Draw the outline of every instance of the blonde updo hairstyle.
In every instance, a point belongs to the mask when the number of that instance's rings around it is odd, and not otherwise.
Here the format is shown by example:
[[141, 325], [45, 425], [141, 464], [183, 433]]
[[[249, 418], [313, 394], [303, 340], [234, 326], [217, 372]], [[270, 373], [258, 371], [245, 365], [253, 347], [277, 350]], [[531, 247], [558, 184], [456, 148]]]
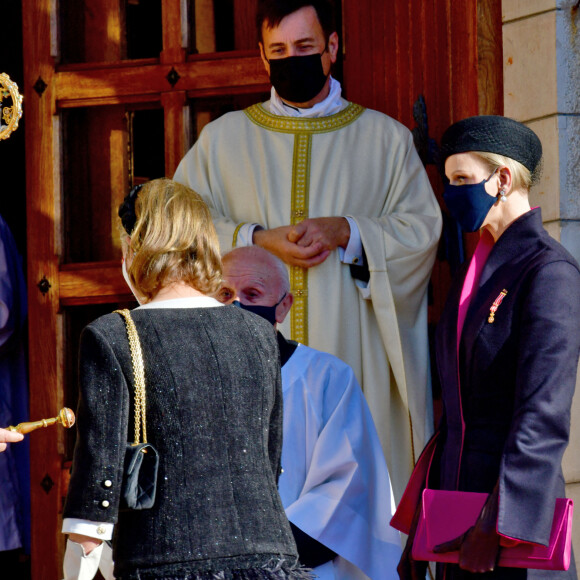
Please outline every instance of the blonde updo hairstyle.
[[136, 291], [150, 301], [164, 287], [175, 282], [182, 282], [205, 294], [213, 294], [218, 290], [222, 279], [222, 268], [217, 235], [207, 206], [198, 194], [186, 186], [165, 178], [161, 178], [145, 183], [139, 191], [135, 201], [136, 222], [130, 236], [122, 229], [122, 241], [127, 254], [132, 257], [127, 269], [129, 278]]
[[534, 171], [534, 175], [521, 163], [509, 157], [499, 154], [489, 152], [475, 151], [473, 153], [487, 165], [490, 173], [501, 167], [507, 167], [510, 171], [512, 178], [512, 191], [520, 189], [529, 192], [530, 188], [538, 181], [540, 170]]

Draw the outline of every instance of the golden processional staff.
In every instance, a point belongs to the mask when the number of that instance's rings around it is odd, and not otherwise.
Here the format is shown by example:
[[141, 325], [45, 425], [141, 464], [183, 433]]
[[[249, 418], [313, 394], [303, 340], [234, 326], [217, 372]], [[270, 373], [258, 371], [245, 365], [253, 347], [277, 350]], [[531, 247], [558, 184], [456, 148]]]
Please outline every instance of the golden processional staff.
[[[18, 91], [17, 84], [10, 80], [9, 76], [5, 73], [0, 73], [0, 140], [6, 139], [17, 129], [19, 121], [22, 116], [22, 102], [23, 98]], [[69, 428], [73, 426], [75, 422], [75, 417], [74, 412], [70, 409], [65, 407], [61, 409], [57, 417], [31, 422], [24, 422], [15, 426], [11, 426], [4, 428], [8, 431], [26, 434], [37, 429], [42, 428], [58, 423], [62, 424], [65, 428]], [[10, 100], [11, 102], [4, 102]]]
[[[5, 73], [0, 73], [0, 139], [7, 139], [18, 127], [18, 123], [22, 115], [22, 96], [18, 91], [18, 87], [16, 83], [10, 80], [10, 77]], [[6, 427], [6, 431], [13, 431], [24, 434], [29, 433], [38, 429], [59, 423], [64, 427], [69, 428], [75, 424], [75, 415], [70, 408], [64, 407], [60, 411], [57, 417], [50, 419], [42, 419], [39, 421], [29, 421], [24, 423], [20, 423], [14, 427]]]
[[75, 422], [75, 416], [73, 411], [69, 408], [66, 407], [61, 409], [58, 416], [50, 419], [42, 419], [38, 421], [21, 423], [15, 426], [6, 427], [6, 430], [19, 433], [26, 434], [37, 429], [46, 427], [58, 423], [62, 424], [64, 428], [69, 428], [73, 426]]
[[[17, 129], [19, 121], [22, 115], [22, 102], [23, 98], [18, 91], [17, 85], [12, 81], [6, 73], [0, 73], [0, 140], [6, 139]], [[69, 428], [73, 426], [75, 422], [75, 416], [73, 411], [68, 408], [62, 408], [57, 417], [31, 422], [24, 422], [14, 426], [10, 426], [6, 428], [7, 431], [16, 432], [23, 434], [58, 423], [62, 424], [65, 428]]]
[[[12, 82], [6, 73], [0, 73], [0, 140], [7, 139], [11, 134], [18, 127], [18, 123], [22, 115], [22, 97], [19, 93], [16, 83]], [[8, 438], [3, 434], [0, 440], [0, 452], [6, 450], [6, 443], [15, 440], [12, 438]], [[18, 428], [11, 427], [3, 431], [9, 430], [18, 432]]]
[[[22, 115], [22, 96], [19, 94], [17, 85], [10, 80], [9, 76], [5, 73], [0, 73], [0, 140], [7, 139], [11, 134], [18, 127], [18, 123]], [[6, 437], [6, 430], [0, 430], [0, 452], [5, 451], [7, 442], [15, 442], [14, 436]], [[13, 432], [17, 428], [10, 428]]]
[[[13, 131], [17, 129], [19, 121], [22, 115], [22, 96], [18, 91], [18, 87], [9, 77], [6, 73], [0, 73], [0, 140], [7, 139]], [[4, 100], [11, 100], [11, 103], [5, 104]]]

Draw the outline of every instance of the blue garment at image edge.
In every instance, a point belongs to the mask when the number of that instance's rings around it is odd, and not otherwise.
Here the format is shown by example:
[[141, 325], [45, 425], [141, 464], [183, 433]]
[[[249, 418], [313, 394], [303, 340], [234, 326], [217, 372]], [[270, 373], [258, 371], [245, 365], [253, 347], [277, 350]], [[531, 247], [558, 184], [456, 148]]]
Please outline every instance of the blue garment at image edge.
[[[28, 391], [24, 345], [25, 341], [27, 304], [26, 299], [26, 288], [21, 261], [14, 239], [5, 221], [0, 216], [0, 427], [15, 425], [28, 419]], [[26, 553], [30, 553], [30, 496], [29, 453], [28, 438], [18, 444], [9, 444], [7, 450], [0, 454], [0, 551], [11, 550], [23, 547]]]

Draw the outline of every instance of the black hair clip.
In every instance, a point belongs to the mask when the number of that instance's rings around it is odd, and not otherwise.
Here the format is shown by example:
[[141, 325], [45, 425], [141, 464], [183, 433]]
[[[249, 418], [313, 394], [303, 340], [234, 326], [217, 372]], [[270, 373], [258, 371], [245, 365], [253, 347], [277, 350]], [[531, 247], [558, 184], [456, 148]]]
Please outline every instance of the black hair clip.
[[131, 235], [136, 223], [135, 203], [139, 192], [144, 184], [140, 184], [133, 187], [129, 193], [124, 199], [119, 208], [118, 214], [122, 222], [124, 228], [128, 235]]

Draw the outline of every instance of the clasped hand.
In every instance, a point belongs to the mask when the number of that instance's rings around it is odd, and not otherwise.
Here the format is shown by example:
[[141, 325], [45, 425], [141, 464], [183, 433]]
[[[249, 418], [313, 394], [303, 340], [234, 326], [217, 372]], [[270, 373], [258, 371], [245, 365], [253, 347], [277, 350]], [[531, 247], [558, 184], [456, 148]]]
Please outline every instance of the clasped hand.
[[283, 226], [267, 230], [255, 231], [253, 239], [255, 244], [264, 248], [280, 258], [288, 265], [309, 268], [320, 264], [326, 260], [332, 251], [340, 247], [346, 248], [350, 237], [350, 227], [345, 217], [323, 217], [307, 219], [293, 226]]
[[[479, 521], [460, 536], [452, 540], [438, 545], [433, 548], [434, 553], [442, 553], [452, 551], [459, 551], [459, 568], [472, 573], [479, 573], [490, 572], [494, 570], [499, 554], [499, 537], [495, 530], [484, 529]], [[424, 580], [428, 562], [414, 560], [411, 555], [412, 542], [405, 549], [397, 570], [402, 580]]]
[[[434, 553], [442, 553], [452, 551], [459, 551], [459, 567], [471, 573], [481, 573], [493, 571], [499, 558], [500, 542], [500, 537], [496, 530], [496, 525], [499, 506], [499, 485], [497, 482], [494, 490], [489, 496], [475, 524], [464, 533], [452, 540], [438, 545], [433, 548]], [[412, 546], [414, 542], [422, 503], [418, 503], [413, 519], [407, 542], [398, 566], [397, 571], [401, 580], [424, 580], [426, 571], [427, 562], [412, 559]]]
[[433, 552], [438, 553], [459, 550], [459, 567], [473, 573], [493, 572], [499, 556], [500, 537], [496, 530], [496, 526], [499, 503], [498, 498], [498, 484], [486, 502], [475, 524], [459, 537], [434, 547]]
[[483, 530], [480, 525], [480, 519], [476, 524], [470, 528], [463, 534], [453, 540], [435, 546], [433, 550], [436, 554], [451, 551], [459, 551], [459, 566], [460, 568], [473, 573], [479, 573], [490, 572], [494, 570], [499, 554], [499, 537], [495, 530]]

